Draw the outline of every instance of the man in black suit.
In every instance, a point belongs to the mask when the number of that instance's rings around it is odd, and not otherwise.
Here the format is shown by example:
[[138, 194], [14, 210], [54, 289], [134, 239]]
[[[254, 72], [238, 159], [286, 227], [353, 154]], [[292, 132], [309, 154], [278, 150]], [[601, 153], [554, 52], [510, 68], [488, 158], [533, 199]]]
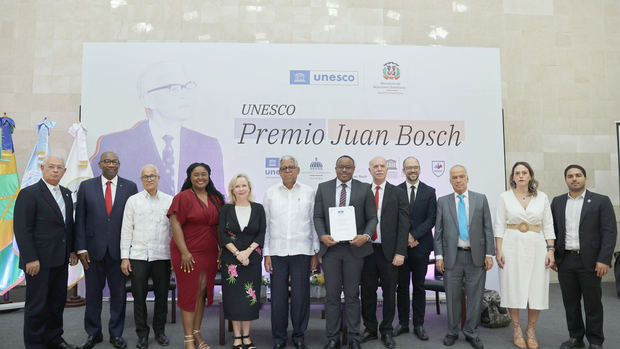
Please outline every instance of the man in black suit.
[[126, 343], [122, 337], [125, 317], [125, 288], [126, 278], [121, 269], [120, 244], [121, 228], [125, 204], [128, 198], [137, 193], [137, 185], [133, 182], [117, 176], [120, 163], [117, 155], [112, 152], [103, 152], [98, 163], [103, 175], [81, 182], [77, 196], [75, 224], [76, 228], [76, 251], [85, 271], [86, 285], [86, 306], [84, 323], [88, 337], [82, 345], [82, 349], [90, 349], [103, 340], [101, 319], [102, 293], [106, 280], [110, 291], [110, 319], [108, 328], [110, 336], [110, 342], [115, 348], [126, 349]]
[[408, 203], [405, 191], [387, 182], [387, 161], [382, 157], [374, 157], [369, 164], [369, 171], [373, 179], [371, 187], [377, 209], [378, 224], [371, 238], [373, 253], [365, 257], [361, 282], [362, 314], [365, 330], [362, 336], [361, 343], [377, 338], [377, 327], [378, 323], [376, 314], [377, 298], [376, 293], [380, 278], [383, 297], [382, 320], [379, 329], [383, 345], [388, 349], [393, 349], [395, 345], [392, 324], [395, 312], [395, 297], [398, 268], [404, 262], [407, 246], [407, 237], [409, 229]]
[[[616, 221], [612, 203], [608, 197], [586, 190], [586, 171], [581, 165], [570, 165], [564, 171], [565, 179], [569, 192], [554, 198], [551, 205], [556, 237], [555, 250], [556, 271], [557, 271], [563, 299], [570, 338], [561, 345], [561, 349], [578, 348], [584, 347], [583, 337], [586, 336], [592, 349], [601, 348], [604, 340], [603, 329], [603, 315], [601, 279], [609, 271], [617, 236]], [[582, 296], [585, 310], [586, 324], [584, 328], [581, 310], [581, 300]]]
[[[360, 349], [359, 334], [360, 312], [359, 287], [364, 257], [374, 252], [370, 242], [377, 223], [377, 216], [375, 203], [368, 184], [352, 179], [355, 168], [354, 160], [350, 156], [342, 155], [336, 162], [336, 170], [337, 178], [326, 182], [320, 183], [315, 196], [314, 217], [315, 229], [321, 242], [319, 254], [322, 258], [322, 263], [326, 284], [326, 328], [329, 341], [325, 347], [327, 349], [340, 349], [341, 320], [340, 315], [341, 292], [344, 291], [346, 319], [349, 333], [349, 348]], [[355, 210], [356, 236], [350, 241], [337, 241], [332, 238], [330, 228], [329, 207], [353, 206]]]
[[397, 293], [397, 302], [399, 323], [394, 330], [395, 336], [408, 332], [409, 314], [409, 305], [410, 297], [409, 293], [410, 277], [413, 287], [411, 304], [413, 314], [412, 319], [414, 332], [419, 339], [424, 340], [430, 339], [423, 328], [426, 302], [426, 294], [424, 286], [430, 252], [433, 250], [433, 239], [432, 230], [435, 224], [437, 207], [435, 189], [427, 185], [419, 180], [420, 170], [419, 160], [411, 156], [405, 159], [403, 163], [403, 171], [407, 180], [399, 185], [401, 189], [405, 190], [409, 199], [409, 215], [410, 223], [406, 261], [399, 269]]
[[62, 338], [63, 330], [63, 312], [66, 301], [68, 272], [67, 263], [73, 265], [78, 264], [73, 242], [73, 204], [70, 190], [58, 184], [66, 170], [63, 157], [56, 155], [48, 155], [41, 166], [42, 180], [21, 190], [17, 197], [14, 209], [14, 232], [20, 252], [19, 267], [26, 273], [26, 298], [24, 316], [24, 344], [27, 349], [62, 348], [76, 348], [68, 343]]

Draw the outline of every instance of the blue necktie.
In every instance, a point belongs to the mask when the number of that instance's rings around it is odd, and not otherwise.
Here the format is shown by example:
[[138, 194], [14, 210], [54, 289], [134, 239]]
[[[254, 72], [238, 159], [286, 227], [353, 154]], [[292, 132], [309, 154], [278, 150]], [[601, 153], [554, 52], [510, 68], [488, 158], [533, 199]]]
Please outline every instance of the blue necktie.
[[459, 198], [458, 209], [458, 214], [459, 232], [459, 236], [461, 240], [466, 241], [469, 239], [467, 221], [467, 216], [465, 204], [463, 200], [464, 196], [465, 195], [461, 194], [456, 196]]

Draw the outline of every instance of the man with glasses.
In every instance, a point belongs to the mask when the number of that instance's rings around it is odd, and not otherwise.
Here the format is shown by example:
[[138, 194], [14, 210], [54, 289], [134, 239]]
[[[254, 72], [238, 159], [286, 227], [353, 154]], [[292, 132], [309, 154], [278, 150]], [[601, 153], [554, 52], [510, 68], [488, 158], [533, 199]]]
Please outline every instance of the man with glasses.
[[115, 151], [125, 162], [120, 175], [139, 183], [139, 173], [145, 163], [154, 164], [160, 171], [159, 191], [173, 195], [179, 192], [185, 178], [184, 169], [194, 162], [203, 162], [209, 164], [212, 169], [211, 179], [220, 191], [224, 192], [223, 163], [221, 147], [217, 139], [184, 127], [184, 123], [192, 119], [198, 83], [189, 78], [181, 65], [177, 62], [165, 61], [149, 65], [138, 79], [138, 95], [145, 108], [147, 119], [139, 122], [129, 129], [101, 136], [97, 143], [96, 153], [90, 162], [94, 170], [101, 151]]
[[103, 175], [82, 182], [78, 188], [75, 217], [75, 248], [85, 271], [86, 295], [86, 306], [84, 324], [88, 336], [81, 349], [90, 349], [103, 340], [101, 316], [102, 302], [102, 292], [107, 280], [110, 293], [110, 318], [108, 328], [111, 343], [115, 348], [120, 349], [126, 348], [126, 343], [122, 337], [125, 318], [125, 288], [126, 278], [121, 271], [120, 239], [124, 208], [129, 197], [137, 193], [137, 187], [135, 183], [118, 176], [120, 162], [118, 156], [113, 151], [102, 152], [98, 165]]
[[281, 349], [286, 347], [289, 306], [289, 279], [290, 281], [290, 311], [293, 328], [292, 341], [296, 349], [305, 349], [304, 334], [307, 328], [310, 308], [309, 278], [311, 270], [317, 269], [318, 261], [319, 241], [312, 222], [315, 191], [310, 187], [297, 181], [300, 170], [296, 159], [287, 155], [281, 158], [279, 164], [279, 174], [283, 181], [272, 186], [267, 190], [263, 200], [266, 216], [266, 230], [263, 250], [265, 270], [271, 274], [271, 282], [272, 302], [271, 317], [273, 349]]
[[167, 299], [170, 282], [170, 243], [171, 235], [170, 224], [166, 214], [172, 202], [173, 197], [158, 190], [158, 184], [161, 178], [155, 165], [145, 165], [141, 172], [141, 179], [144, 190], [130, 197], [125, 206], [121, 230], [120, 250], [121, 260], [121, 271], [131, 279], [131, 288], [134, 299], [134, 319], [138, 338], [137, 349], [148, 349], [149, 328], [147, 324], [147, 317], [146, 298], [148, 291], [148, 279], [152, 278], [155, 297], [153, 321], [152, 325], [156, 341], [163, 346], [167, 346], [169, 341], [165, 334], [165, 325], [167, 314]]
[[[369, 184], [361, 182], [352, 178], [355, 170], [354, 160], [349, 155], [344, 155], [338, 158], [335, 167], [337, 178], [319, 184], [315, 197], [314, 216], [315, 229], [321, 242], [319, 254], [322, 258], [322, 263], [326, 284], [326, 326], [328, 342], [324, 349], [340, 349], [341, 321], [340, 312], [341, 294], [344, 290], [345, 302], [345, 310], [349, 339], [349, 348], [354, 349], [360, 348], [360, 307], [359, 290], [364, 258], [374, 252], [370, 243], [374, 231], [377, 225], [377, 211], [374, 199]], [[351, 241], [337, 241], [331, 236], [330, 221], [330, 207], [346, 207], [353, 206], [355, 213], [356, 234]]]
[[394, 330], [395, 336], [409, 332], [410, 279], [413, 286], [411, 301], [413, 330], [415, 335], [421, 340], [428, 340], [429, 338], [423, 327], [425, 314], [426, 296], [424, 285], [430, 253], [433, 249], [433, 238], [432, 229], [435, 225], [436, 215], [436, 196], [435, 189], [420, 181], [419, 177], [421, 172], [419, 162], [415, 157], [411, 156], [405, 159], [403, 163], [403, 173], [407, 180], [400, 184], [400, 188], [406, 191], [409, 202], [408, 212], [410, 223], [406, 261], [399, 269], [397, 293], [397, 303], [399, 323]]

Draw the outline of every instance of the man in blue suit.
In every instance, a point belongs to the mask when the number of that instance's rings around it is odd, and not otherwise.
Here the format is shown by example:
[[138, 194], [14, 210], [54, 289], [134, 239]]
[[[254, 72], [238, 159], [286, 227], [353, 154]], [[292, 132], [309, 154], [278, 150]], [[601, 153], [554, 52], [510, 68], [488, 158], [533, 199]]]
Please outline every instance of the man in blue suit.
[[127, 345], [122, 337], [125, 315], [125, 289], [126, 277], [121, 273], [120, 242], [121, 227], [124, 209], [127, 199], [137, 193], [137, 185], [133, 182], [117, 176], [120, 163], [117, 155], [112, 152], [103, 152], [98, 165], [103, 175], [82, 182], [78, 190], [75, 223], [76, 240], [75, 244], [78, 256], [85, 270], [86, 284], [86, 298], [85, 327], [88, 337], [82, 345], [82, 349], [90, 349], [103, 340], [101, 319], [102, 299], [102, 291], [107, 280], [110, 293], [110, 317], [109, 326], [110, 342], [115, 348], [124, 349]]

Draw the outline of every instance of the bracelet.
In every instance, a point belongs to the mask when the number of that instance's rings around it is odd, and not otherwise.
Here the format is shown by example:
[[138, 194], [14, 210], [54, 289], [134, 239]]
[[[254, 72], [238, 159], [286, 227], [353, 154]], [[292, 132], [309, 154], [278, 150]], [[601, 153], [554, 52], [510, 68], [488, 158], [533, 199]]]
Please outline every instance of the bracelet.
[[551, 250], [555, 251], [555, 249], [554, 245], [547, 245], [546, 247], [547, 251]]
[[238, 249], [234, 252], [233, 251], [233, 255], [236, 257], [240, 252]]

